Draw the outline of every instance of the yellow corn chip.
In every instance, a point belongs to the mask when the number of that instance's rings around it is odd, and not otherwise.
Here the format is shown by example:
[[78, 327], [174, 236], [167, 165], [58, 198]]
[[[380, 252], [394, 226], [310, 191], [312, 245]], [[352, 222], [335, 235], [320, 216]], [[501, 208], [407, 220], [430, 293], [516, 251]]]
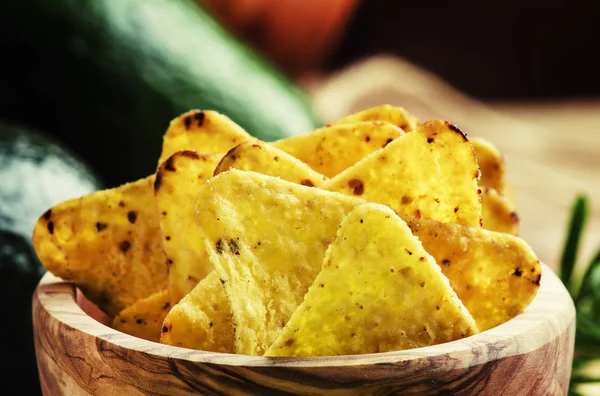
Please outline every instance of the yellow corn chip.
[[299, 307], [294, 313], [278, 338], [267, 352], [265, 356], [326, 356], [385, 352], [427, 346], [460, 339], [478, 332], [474, 320], [458, 298], [433, 258], [425, 251], [417, 238], [413, 236], [405, 222], [386, 206], [375, 204], [366, 204], [353, 209], [342, 222], [335, 239], [327, 250], [322, 269]]
[[230, 302], [235, 326], [235, 352], [245, 354], [261, 356], [277, 337], [319, 272], [325, 251], [334, 236], [343, 216], [353, 207], [365, 201], [339, 194], [304, 186], [261, 174], [232, 169], [216, 176], [206, 182], [197, 199], [196, 216], [210, 259], [223, 282]]
[[194, 204], [195, 198], [204, 182], [211, 177], [222, 155], [214, 154], [200, 154], [194, 151], [181, 151], [175, 153], [158, 168], [154, 189], [162, 233], [162, 244], [166, 257], [166, 261], [169, 267], [169, 282], [168, 289], [172, 304], [176, 303], [195, 287], [198, 282], [207, 276], [213, 269], [202, 243], [194, 218]]
[[481, 201], [477, 185], [479, 170], [474, 151], [466, 136], [456, 127], [444, 121], [430, 121], [419, 126], [415, 131], [400, 136], [384, 148], [373, 153], [323, 184], [322, 188], [360, 197], [369, 201], [385, 204], [397, 212], [440, 221], [472, 225], [481, 225]]
[[492, 188], [484, 187], [482, 195], [482, 215], [483, 227], [489, 230], [516, 235], [518, 234], [519, 220], [515, 206], [505, 197]]
[[313, 170], [306, 164], [283, 151], [259, 141], [249, 141], [241, 144], [230, 150], [223, 158], [214, 172], [215, 175], [230, 169], [237, 169], [257, 172], [267, 175], [279, 177], [288, 181], [308, 186], [320, 186], [326, 178]]
[[194, 289], [172, 308], [163, 323], [160, 341], [165, 344], [193, 349], [227, 353], [233, 353], [234, 330], [229, 302], [217, 273], [213, 271], [208, 276], [198, 283]]
[[163, 290], [137, 302], [120, 312], [113, 321], [113, 328], [117, 330], [136, 337], [145, 339], [150, 341], [159, 342], [161, 334], [161, 328], [165, 317], [171, 307], [167, 290]]
[[418, 237], [426, 251], [433, 256], [461, 300], [475, 319], [479, 330], [483, 331], [503, 323], [522, 312], [529, 304], [536, 294], [540, 284], [541, 268], [539, 261], [529, 246], [522, 240], [512, 235], [494, 232], [481, 228], [414, 218], [403, 216], [413, 233]]
[[481, 172], [481, 177], [478, 184], [483, 187], [490, 187], [495, 189], [501, 193], [504, 193], [505, 183], [505, 164], [501, 153], [491, 142], [479, 137], [473, 137], [470, 140], [476, 152], [477, 158]]
[[229, 118], [215, 111], [206, 111], [192, 110], [172, 120], [164, 136], [162, 150], [158, 165], [162, 164], [165, 161], [173, 154], [178, 151], [187, 150], [193, 150], [198, 152], [215, 154], [227, 152], [231, 148], [243, 142], [252, 138], [247, 132]]
[[333, 177], [371, 153], [385, 146], [404, 132], [400, 128], [385, 122], [373, 121], [350, 124], [333, 125], [318, 129], [312, 132], [287, 138], [271, 143], [271, 145], [288, 153], [307, 164], [316, 171], [328, 177]]
[[418, 118], [411, 114], [403, 108], [387, 104], [370, 108], [347, 116], [333, 123], [333, 125], [338, 124], [349, 124], [364, 121], [382, 121], [390, 123], [408, 132], [416, 128], [419, 124]]
[[77, 199], [68, 200], [53, 207], [40, 217], [34, 229], [33, 244], [39, 259], [50, 272], [57, 276], [75, 283], [87, 297], [111, 317], [135, 302], [167, 288], [167, 269], [165, 256], [162, 250], [159, 222], [153, 195], [154, 175], [113, 189], [96, 192]]

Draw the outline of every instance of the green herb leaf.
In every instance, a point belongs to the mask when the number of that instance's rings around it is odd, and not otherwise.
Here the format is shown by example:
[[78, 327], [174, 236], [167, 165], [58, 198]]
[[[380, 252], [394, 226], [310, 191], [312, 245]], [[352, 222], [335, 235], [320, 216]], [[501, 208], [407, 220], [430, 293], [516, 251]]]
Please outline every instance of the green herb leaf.
[[560, 277], [563, 282], [569, 291], [573, 294], [572, 277], [576, 262], [582, 233], [588, 216], [588, 202], [586, 197], [581, 195], [576, 198], [569, 225], [569, 228], [561, 259], [560, 268]]
[[575, 301], [576, 306], [581, 300], [587, 296], [593, 296], [597, 303], [596, 305], [600, 306], [600, 249], [596, 254], [587, 268], [582, 278], [581, 285]]

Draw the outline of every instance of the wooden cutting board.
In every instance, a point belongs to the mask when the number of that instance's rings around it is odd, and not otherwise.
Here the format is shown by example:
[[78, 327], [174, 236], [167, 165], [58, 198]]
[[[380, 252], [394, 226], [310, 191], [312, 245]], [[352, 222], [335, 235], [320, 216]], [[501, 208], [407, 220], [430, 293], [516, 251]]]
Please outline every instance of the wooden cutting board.
[[326, 122], [335, 120], [347, 114], [384, 103], [401, 106], [425, 120], [441, 118], [455, 123], [470, 136], [481, 136], [493, 142], [504, 154], [507, 162], [507, 176], [521, 219], [521, 237], [529, 243], [541, 259], [555, 269], [560, 258], [571, 205], [577, 193], [586, 193], [590, 200], [592, 214], [581, 251], [580, 265], [587, 263], [596, 249], [600, 248], [600, 101], [535, 104], [514, 103], [484, 104], [466, 96], [435, 76], [398, 58], [387, 56], [378, 56], [361, 61], [313, 85], [311, 90], [317, 110]]

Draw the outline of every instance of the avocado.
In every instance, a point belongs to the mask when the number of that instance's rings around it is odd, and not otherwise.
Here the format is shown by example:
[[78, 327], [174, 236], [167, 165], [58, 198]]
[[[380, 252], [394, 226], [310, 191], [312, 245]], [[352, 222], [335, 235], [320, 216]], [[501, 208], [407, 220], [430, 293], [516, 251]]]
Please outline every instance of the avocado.
[[171, 119], [191, 109], [215, 110], [228, 116], [256, 137], [268, 141], [311, 130], [320, 125], [303, 91], [289, 79], [222, 27], [194, 0], [21, 0], [0, 2], [0, 51], [4, 78], [0, 79], [0, 118], [27, 123], [57, 137], [89, 162], [111, 187], [146, 176], [155, 170], [163, 135]]
[[34, 347], [31, 304], [34, 290], [45, 271], [35, 254], [31, 241], [31, 234], [38, 216], [52, 206], [64, 200], [82, 195], [103, 188], [103, 184], [80, 159], [54, 141], [36, 132], [0, 121], [0, 296], [4, 325], [0, 327], [0, 348], [4, 358], [0, 364], [0, 382], [15, 395], [31, 395], [40, 394], [40, 389]]

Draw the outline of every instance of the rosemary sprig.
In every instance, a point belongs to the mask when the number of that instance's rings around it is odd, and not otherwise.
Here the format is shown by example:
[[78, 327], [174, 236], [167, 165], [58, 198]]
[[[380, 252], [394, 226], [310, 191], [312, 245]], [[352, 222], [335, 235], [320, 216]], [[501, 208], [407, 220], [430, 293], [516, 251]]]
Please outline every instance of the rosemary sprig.
[[576, 309], [575, 353], [572, 370], [569, 393], [571, 395], [582, 395], [579, 389], [581, 385], [596, 384], [600, 387], [600, 249], [585, 268], [578, 287], [574, 281], [577, 258], [582, 235], [589, 215], [587, 198], [583, 196], [578, 196], [573, 204], [572, 211], [559, 269], [560, 278], [573, 298]]

